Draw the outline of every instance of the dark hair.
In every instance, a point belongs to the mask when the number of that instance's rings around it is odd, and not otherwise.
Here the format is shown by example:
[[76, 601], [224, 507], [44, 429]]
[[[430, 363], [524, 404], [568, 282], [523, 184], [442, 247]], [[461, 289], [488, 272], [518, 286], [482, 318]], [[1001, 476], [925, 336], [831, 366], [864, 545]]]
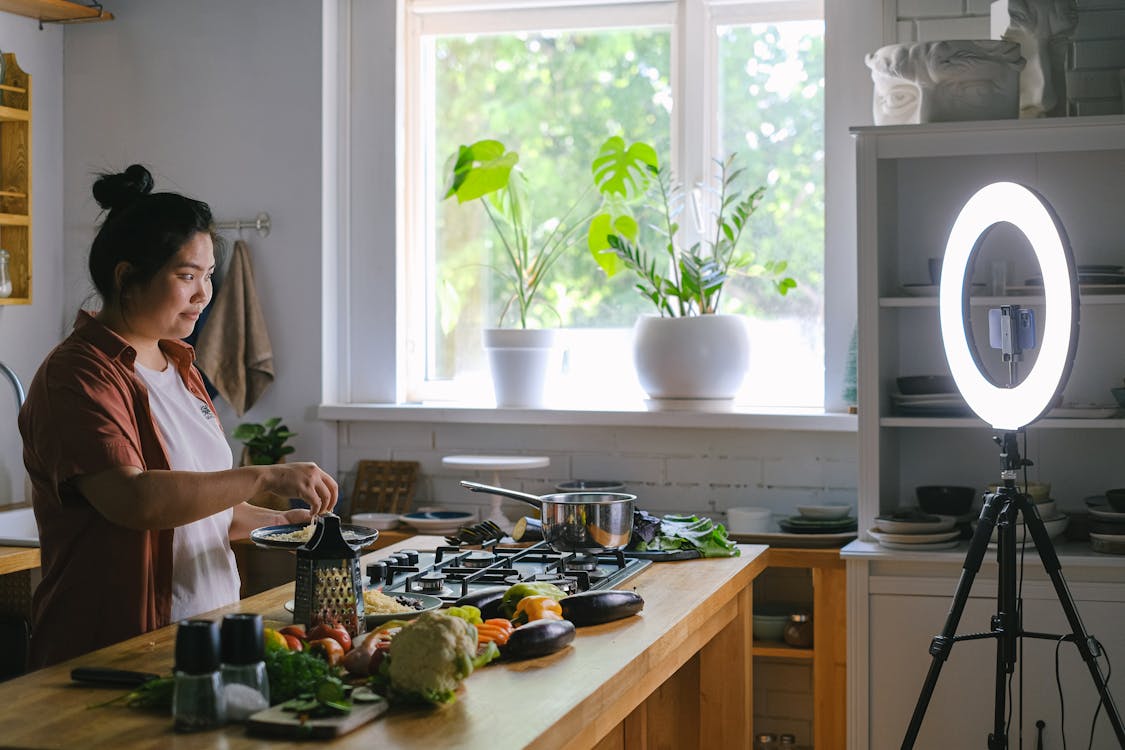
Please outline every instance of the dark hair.
[[[108, 213], [93, 242], [89, 258], [89, 269], [93, 283], [106, 305], [117, 304], [126, 288], [146, 285], [168, 261], [198, 232], [214, 235], [211, 209], [208, 204], [171, 192], [152, 193], [153, 177], [143, 165], [133, 164], [122, 173], [100, 173], [93, 186], [94, 198]], [[122, 281], [120, 290], [115, 285], [115, 269], [121, 261], [130, 264], [132, 271]]]

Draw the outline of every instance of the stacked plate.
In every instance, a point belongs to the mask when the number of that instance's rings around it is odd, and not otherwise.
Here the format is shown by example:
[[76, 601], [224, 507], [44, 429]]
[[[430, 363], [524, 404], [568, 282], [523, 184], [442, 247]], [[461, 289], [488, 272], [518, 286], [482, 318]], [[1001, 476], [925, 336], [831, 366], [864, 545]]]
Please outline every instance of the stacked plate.
[[961, 532], [956, 527], [957, 517], [948, 516], [928, 515], [914, 509], [907, 509], [890, 514], [876, 517], [875, 524], [868, 532], [882, 547], [893, 550], [928, 551], [951, 549], [958, 545]]
[[1085, 499], [1090, 515], [1090, 541], [1091, 547], [1094, 551], [1110, 554], [1125, 554], [1125, 513], [1116, 511], [1108, 505], [1105, 496], [1097, 496]]
[[802, 534], [831, 534], [855, 531], [857, 527], [857, 520], [850, 515], [851, 507], [847, 505], [832, 505], [814, 506], [810, 505], [798, 507], [799, 514], [779, 521], [779, 526], [783, 532]]
[[919, 376], [904, 376], [896, 379], [898, 390], [890, 394], [896, 413], [902, 416], [932, 417], [965, 416], [972, 414], [961, 395], [957, 390], [952, 377], [947, 375], [923, 375]]

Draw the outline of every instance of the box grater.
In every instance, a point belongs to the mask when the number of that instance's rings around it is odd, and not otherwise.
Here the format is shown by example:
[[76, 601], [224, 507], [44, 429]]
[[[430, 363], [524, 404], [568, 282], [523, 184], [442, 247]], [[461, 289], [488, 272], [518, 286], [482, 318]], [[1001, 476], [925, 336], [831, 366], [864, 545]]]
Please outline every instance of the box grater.
[[297, 556], [294, 610], [294, 621], [310, 629], [322, 623], [342, 626], [354, 637], [366, 631], [362, 576], [359, 560], [361, 554], [344, 540], [340, 517], [330, 513], [317, 517], [315, 530], [307, 543], [297, 548]]

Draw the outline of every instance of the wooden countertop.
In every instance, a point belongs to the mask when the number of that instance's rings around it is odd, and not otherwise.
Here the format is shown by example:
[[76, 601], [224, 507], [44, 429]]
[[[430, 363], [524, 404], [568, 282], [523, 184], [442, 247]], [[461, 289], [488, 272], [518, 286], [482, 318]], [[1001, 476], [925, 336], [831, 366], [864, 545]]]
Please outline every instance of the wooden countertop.
[[[767, 564], [767, 547], [741, 545], [741, 557], [654, 564], [625, 584], [646, 598], [641, 616], [580, 630], [574, 644], [560, 653], [534, 660], [490, 665], [469, 677], [456, 703], [439, 709], [395, 708], [373, 723], [331, 743], [333, 748], [415, 749], [420, 748], [566, 748], [587, 750], [623, 722], [632, 712], [731, 623], [748, 619], [750, 585]], [[120, 693], [112, 689], [80, 687], [68, 680], [74, 666], [102, 666], [167, 674], [171, 671], [175, 629], [174, 625], [0, 685], [1, 744], [23, 748], [262, 748], [297, 747], [299, 743], [248, 737], [238, 724], [198, 735], [173, 734], [169, 716], [116, 706], [86, 709]], [[213, 620], [228, 612], [258, 612], [275, 628], [292, 621], [282, 604], [294, 594], [289, 583], [209, 614]], [[365, 556], [364, 563], [403, 548], [431, 549], [443, 540], [420, 536]], [[700, 669], [713, 673], [726, 671], [712, 655]], [[700, 731], [720, 738], [724, 729], [708, 723]], [[75, 628], [99, 613], [75, 613]]]
[[0, 575], [41, 567], [39, 547], [0, 546]]

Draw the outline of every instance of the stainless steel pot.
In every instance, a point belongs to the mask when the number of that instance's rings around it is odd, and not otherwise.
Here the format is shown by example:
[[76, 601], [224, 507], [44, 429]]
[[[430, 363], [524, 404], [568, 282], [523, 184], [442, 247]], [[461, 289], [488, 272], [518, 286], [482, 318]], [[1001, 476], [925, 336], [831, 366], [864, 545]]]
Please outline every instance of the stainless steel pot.
[[539, 496], [462, 480], [461, 485], [473, 491], [502, 496], [521, 501], [540, 509], [544, 538], [555, 551], [592, 554], [621, 549], [628, 545], [631, 535], [635, 495], [624, 493], [592, 492], [555, 493]]

